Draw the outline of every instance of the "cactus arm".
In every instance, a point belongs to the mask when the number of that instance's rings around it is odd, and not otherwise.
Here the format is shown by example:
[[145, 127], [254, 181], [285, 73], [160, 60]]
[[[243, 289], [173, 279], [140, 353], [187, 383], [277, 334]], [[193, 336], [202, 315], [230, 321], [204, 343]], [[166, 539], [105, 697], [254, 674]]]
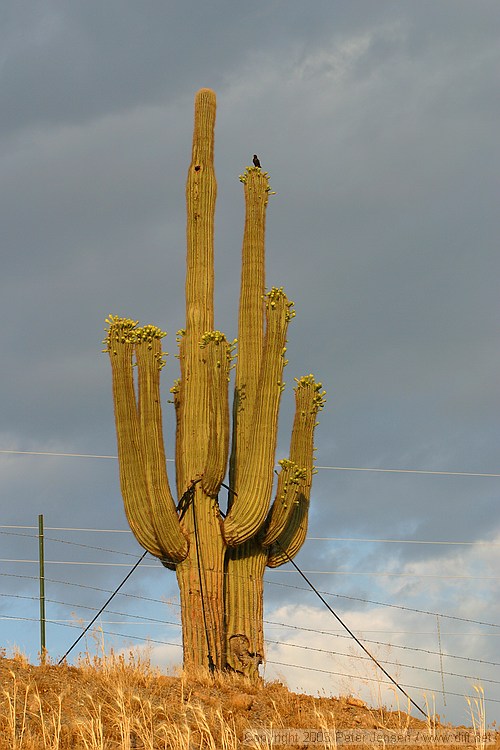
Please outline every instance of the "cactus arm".
[[298, 502], [300, 485], [306, 474], [305, 469], [301, 469], [292, 461], [285, 459], [279, 462], [281, 469], [278, 479], [278, 484], [275, 499], [268, 515], [265, 532], [261, 542], [264, 547], [268, 547], [273, 544], [284, 531], [288, 524]]
[[195, 479], [202, 475], [206, 465], [210, 431], [210, 410], [209, 377], [203, 351], [200, 346], [204, 332], [213, 330], [214, 310], [213, 305], [214, 272], [213, 263], [214, 219], [217, 188], [213, 163], [216, 102], [215, 93], [208, 89], [201, 89], [195, 96], [195, 116], [191, 162], [186, 183], [187, 229], [186, 314], [186, 328], [180, 352], [181, 376], [178, 393], [178, 430], [176, 450], [178, 491], [181, 496]]
[[[175, 380], [173, 385], [170, 389], [175, 410], [176, 429], [175, 444], [175, 457], [177, 496], [180, 500], [188, 485], [182, 484], [187, 473], [186, 468], [186, 457], [183, 450], [185, 446], [184, 435], [184, 422], [181, 396], [182, 386], [182, 377]], [[185, 352], [185, 329], [177, 330], [176, 338], [179, 350], [177, 357], [180, 361], [181, 375], [184, 370]]]
[[243, 386], [250, 408], [244, 412], [248, 415], [246, 429], [247, 442], [250, 429], [251, 411], [255, 402], [261, 358], [263, 349], [265, 308], [264, 304], [265, 284], [265, 232], [266, 212], [270, 188], [267, 174], [256, 168], [248, 168], [240, 179], [243, 181], [246, 211], [242, 251], [242, 261], [238, 337], [239, 345], [236, 387]]
[[163, 557], [164, 551], [158, 543], [153, 526], [146, 478], [144, 472], [144, 449], [140, 427], [134, 388], [132, 362], [134, 345], [133, 340], [133, 330], [136, 326], [136, 321], [110, 316], [106, 321], [109, 325], [104, 343], [109, 354], [112, 370], [113, 395], [119, 464], [120, 482], [125, 511], [129, 525], [140, 545], [156, 557]]
[[224, 535], [227, 543], [231, 546], [242, 543], [256, 533], [264, 521], [268, 511], [272, 489], [274, 474], [274, 459], [277, 435], [279, 402], [284, 385], [282, 381], [287, 328], [289, 321], [293, 316], [293, 303], [289, 302], [282, 289], [272, 288], [266, 297], [266, 315], [267, 323], [262, 363], [252, 426], [252, 434], [247, 459], [242, 470], [238, 493], [224, 523]]
[[202, 479], [202, 486], [206, 494], [211, 497], [217, 496], [226, 472], [229, 448], [229, 417], [228, 386], [232, 347], [227, 341], [224, 335], [217, 331], [213, 331], [205, 334], [202, 339], [202, 347], [205, 351], [206, 362], [209, 378], [210, 407], [209, 412], [209, 438], [207, 460]]
[[247, 167], [240, 180], [244, 185], [245, 209], [245, 223], [242, 247], [242, 259], [238, 335], [238, 350], [233, 407], [233, 435], [230, 465], [230, 486], [237, 494], [239, 485], [239, 475], [245, 462], [252, 431], [252, 420], [257, 391], [263, 348], [264, 330], [265, 260], [265, 224], [269, 190], [268, 174], [255, 167]]
[[273, 543], [269, 549], [269, 555], [267, 561], [267, 567], [274, 568], [278, 567], [292, 560], [301, 548], [307, 536], [309, 503], [305, 496], [300, 493], [288, 525], [278, 539]]
[[195, 96], [195, 116], [192, 149], [192, 157], [186, 185], [187, 233], [186, 313], [186, 331], [192, 338], [195, 346], [199, 343], [204, 332], [213, 330], [213, 302], [214, 280], [213, 262], [214, 254], [214, 223], [217, 188], [214, 167], [214, 133], [216, 110], [216, 100], [215, 93], [209, 89], [201, 89]]
[[323, 409], [326, 402], [326, 393], [322, 388], [322, 383], [316, 382], [314, 375], [310, 374], [294, 380], [297, 384], [294, 390], [295, 394], [296, 406], [290, 446], [290, 460], [301, 466], [307, 466], [307, 485], [310, 491], [312, 480], [314, 456], [314, 432], [317, 425], [317, 416], [319, 411]]
[[151, 507], [151, 517], [154, 531], [163, 551], [163, 556], [172, 562], [180, 562], [186, 557], [188, 550], [188, 542], [181, 530], [174, 500], [171, 493], [166, 468], [166, 460], [163, 437], [160, 392], [160, 371], [164, 363], [163, 358], [164, 354], [161, 350], [161, 340], [165, 334], [153, 325], [135, 330], [135, 348], [138, 370], [139, 420], [143, 443], [147, 448], [144, 453], [146, 479]]
[[277, 567], [283, 564], [296, 555], [305, 540], [307, 532], [310, 493], [312, 482], [314, 458], [314, 431], [317, 424], [317, 414], [323, 407], [325, 403], [325, 393], [322, 389], [322, 384], [315, 382], [313, 375], [308, 375], [296, 380], [297, 384], [295, 389], [296, 407], [290, 447], [290, 460], [301, 466], [305, 467], [298, 489], [298, 495], [293, 512], [283, 532], [277, 537], [275, 543], [270, 547], [267, 567]]

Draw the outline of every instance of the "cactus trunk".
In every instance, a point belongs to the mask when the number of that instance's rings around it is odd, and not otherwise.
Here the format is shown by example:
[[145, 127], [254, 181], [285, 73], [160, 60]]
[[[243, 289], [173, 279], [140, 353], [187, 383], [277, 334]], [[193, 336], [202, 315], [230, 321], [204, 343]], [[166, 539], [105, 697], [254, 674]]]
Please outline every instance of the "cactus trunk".
[[194, 491], [190, 507], [186, 514], [186, 524], [190, 529], [190, 551], [185, 560], [176, 566], [176, 572], [180, 593], [184, 659], [184, 665], [188, 667], [207, 666], [211, 669], [221, 669], [225, 664], [224, 623], [224, 556], [225, 546], [220, 531], [218, 506], [215, 501], [204, 493], [200, 484], [194, 486]]
[[[279, 408], [282, 391], [288, 325], [295, 313], [282, 288], [273, 288], [265, 295], [265, 219], [270, 189], [267, 173], [253, 165], [239, 178], [244, 184], [246, 214], [243, 241], [237, 365], [234, 390], [232, 442], [230, 447], [228, 384], [233, 348], [222, 333], [214, 329], [214, 220], [217, 189], [214, 168], [215, 93], [203, 88], [196, 95], [192, 157], [186, 185], [187, 229], [186, 325], [178, 334], [181, 376], [172, 389], [176, 416], [176, 475], [177, 503], [172, 496], [166, 471], [160, 400], [160, 375], [165, 356], [160, 347], [164, 333], [154, 326], [138, 327], [136, 321], [110, 316], [105, 344], [111, 360], [121, 488], [128, 522], [139, 543], [176, 573], [180, 592], [185, 667], [230, 668], [257, 680], [264, 655], [263, 612], [263, 579], [265, 568], [281, 565], [296, 554], [305, 539], [313, 468], [313, 438], [317, 414], [324, 404], [324, 393], [311, 375], [297, 380], [295, 417], [288, 460], [282, 459], [274, 503], [272, 499]], [[229, 453], [229, 496], [227, 516], [220, 511], [218, 497], [227, 470]], [[137, 364], [138, 382], [134, 384], [133, 365]]]
[[226, 663], [229, 668], [254, 680], [258, 675], [258, 667], [264, 660], [263, 607], [263, 578], [267, 561], [267, 553], [255, 539], [251, 539], [243, 544], [229, 550], [227, 557], [225, 601], [226, 613]]

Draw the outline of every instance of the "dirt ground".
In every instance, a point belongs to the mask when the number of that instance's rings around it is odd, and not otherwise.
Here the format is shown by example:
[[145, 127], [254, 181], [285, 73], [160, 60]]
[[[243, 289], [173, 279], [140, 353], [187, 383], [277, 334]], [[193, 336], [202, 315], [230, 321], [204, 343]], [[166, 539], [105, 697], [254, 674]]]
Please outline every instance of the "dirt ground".
[[[389, 744], [395, 748], [402, 734], [431, 733], [435, 740], [420, 746], [446, 747], [436, 739], [439, 733], [452, 730], [458, 738], [455, 745], [481, 747], [485, 740], [470, 728], [446, 727], [396, 711], [369, 707], [355, 697], [315, 697], [291, 692], [280, 682], [252, 684], [242, 677], [224, 674], [213, 677], [207, 674], [170, 676], [162, 674], [131, 652], [128, 657], [112, 655], [104, 660], [96, 658], [82, 658], [78, 666], [56, 665], [34, 666], [22, 657], [0, 659], [0, 750], [67, 750], [155, 749], [190, 750], [203, 747], [225, 750], [242, 747], [267, 748], [336, 747], [332, 729], [351, 747], [361, 746], [355, 730], [373, 730], [364, 746], [378, 747]], [[314, 736], [302, 733], [278, 736], [280, 730], [315, 730]], [[258, 732], [272, 728], [275, 732], [273, 743]], [[500, 748], [500, 735], [496, 733], [491, 748]], [[466, 736], [471, 739], [470, 745], [465, 743]]]

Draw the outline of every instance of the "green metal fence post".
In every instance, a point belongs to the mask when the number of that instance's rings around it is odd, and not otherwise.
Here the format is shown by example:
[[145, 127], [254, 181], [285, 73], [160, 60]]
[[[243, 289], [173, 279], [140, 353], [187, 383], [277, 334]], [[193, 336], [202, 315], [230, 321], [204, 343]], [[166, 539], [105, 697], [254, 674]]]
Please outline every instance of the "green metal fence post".
[[45, 617], [45, 596], [44, 563], [44, 533], [43, 514], [38, 515], [39, 541], [39, 589], [40, 611], [40, 656], [41, 664], [45, 664], [46, 658], [46, 639], [45, 626], [46, 622]]

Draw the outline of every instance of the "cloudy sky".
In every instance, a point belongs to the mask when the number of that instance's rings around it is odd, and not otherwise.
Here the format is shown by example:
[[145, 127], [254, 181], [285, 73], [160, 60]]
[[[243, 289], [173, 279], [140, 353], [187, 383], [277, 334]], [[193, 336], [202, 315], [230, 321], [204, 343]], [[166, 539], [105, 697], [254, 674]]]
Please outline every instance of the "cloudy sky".
[[[310, 538], [296, 560], [345, 621], [421, 705], [434, 694], [437, 710], [452, 721], [467, 721], [465, 696], [480, 679], [487, 699], [488, 718], [500, 718], [499, 587], [500, 534], [498, 253], [500, 12], [497, 0], [362, 0], [166, 2], [23, 0], [0, 7], [0, 173], [2, 366], [1, 370], [0, 487], [2, 498], [0, 584], [1, 646], [18, 647], [35, 660], [39, 645], [36, 563], [37, 549], [35, 525], [43, 512], [46, 526], [47, 592], [48, 649], [58, 659], [108, 595], [121, 581], [142, 551], [127, 530], [119, 492], [109, 363], [101, 351], [104, 321], [109, 312], [156, 323], [169, 332], [166, 349], [175, 354], [175, 331], [184, 324], [185, 180], [190, 157], [194, 93], [205, 85], [217, 91], [216, 169], [219, 186], [216, 225], [216, 326], [234, 339], [244, 207], [239, 175], [257, 152], [276, 192], [268, 208], [267, 275], [269, 285], [284, 286], [298, 311], [290, 330], [278, 458], [286, 454], [293, 406], [292, 379], [313, 371], [329, 392], [316, 440], [319, 469], [313, 489]], [[356, 645], [289, 566], [266, 575], [267, 677], [281, 676], [293, 689], [359, 694], [372, 702], [396, 700]], [[175, 577], [148, 559], [101, 620], [102, 628], [138, 642], [150, 636], [154, 660], [163, 665], [180, 662], [179, 638]], [[173, 455], [173, 419], [166, 398], [178, 364], [172, 355], [164, 372], [166, 449]], [[426, 473], [354, 471], [369, 468], [418, 470]], [[119, 529], [114, 534], [61, 529]], [[126, 642], [106, 633], [106, 645]]]

